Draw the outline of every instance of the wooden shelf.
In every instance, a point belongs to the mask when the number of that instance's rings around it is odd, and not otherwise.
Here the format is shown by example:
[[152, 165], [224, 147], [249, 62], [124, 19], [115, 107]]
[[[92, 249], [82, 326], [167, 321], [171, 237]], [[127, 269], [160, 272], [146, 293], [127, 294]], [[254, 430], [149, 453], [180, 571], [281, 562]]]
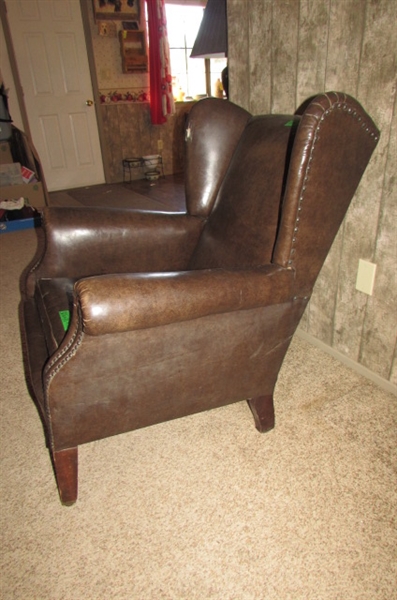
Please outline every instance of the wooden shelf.
[[148, 58], [147, 53], [145, 32], [140, 30], [135, 30], [127, 31], [123, 30], [119, 32], [120, 47], [122, 62], [122, 73], [144, 72], [148, 72]]

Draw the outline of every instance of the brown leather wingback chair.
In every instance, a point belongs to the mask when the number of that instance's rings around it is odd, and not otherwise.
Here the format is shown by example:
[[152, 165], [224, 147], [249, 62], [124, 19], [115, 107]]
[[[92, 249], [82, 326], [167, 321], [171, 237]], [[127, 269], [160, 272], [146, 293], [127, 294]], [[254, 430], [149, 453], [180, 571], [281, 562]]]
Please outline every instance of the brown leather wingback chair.
[[[260, 432], [274, 427], [273, 393], [280, 367], [326, 256], [380, 135], [372, 120], [355, 100], [345, 94], [332, 92], [315, 97], [300, 114], [254, 116], [226, 100], [206, 99], [193, 106], [186, 124], [186, 213], [161, 213], [99, 208], [48, 208], [44, 210], [45, 250], [37, 263], [30, 269], [23, 298], [23, 331], [27, 379], [43, 420], [62, 502], [70, 505], [77, 499], [77, 461], [78, 445], [182, 416], [247, 399]], [[71, 314], [66, 333], [60, 315]]]

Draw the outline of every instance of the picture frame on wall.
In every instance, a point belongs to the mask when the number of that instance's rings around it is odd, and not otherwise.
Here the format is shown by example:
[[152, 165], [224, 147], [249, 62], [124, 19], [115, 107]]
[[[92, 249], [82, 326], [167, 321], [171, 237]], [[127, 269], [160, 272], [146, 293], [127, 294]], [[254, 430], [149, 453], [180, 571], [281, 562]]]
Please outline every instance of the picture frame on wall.
[[140, 0], [93, 0], [93, 8], [95, 21], [102, 20], [139, 21], [140, 17]]

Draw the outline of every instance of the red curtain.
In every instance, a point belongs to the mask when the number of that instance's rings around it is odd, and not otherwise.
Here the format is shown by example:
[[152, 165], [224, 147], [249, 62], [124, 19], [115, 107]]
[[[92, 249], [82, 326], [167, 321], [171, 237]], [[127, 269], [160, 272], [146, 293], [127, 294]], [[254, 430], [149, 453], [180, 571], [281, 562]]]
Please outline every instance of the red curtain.
[[164, 0], [146, 0], [148, 11], [149, 49], [150, 93], [150, 102], [151, 120], [153, 124], [162, 124], [166, 122], [166, 115], [175, 113], [172, 86], [172, 79], [170, 67], [170, 57], [167, 33], [165, 6]]

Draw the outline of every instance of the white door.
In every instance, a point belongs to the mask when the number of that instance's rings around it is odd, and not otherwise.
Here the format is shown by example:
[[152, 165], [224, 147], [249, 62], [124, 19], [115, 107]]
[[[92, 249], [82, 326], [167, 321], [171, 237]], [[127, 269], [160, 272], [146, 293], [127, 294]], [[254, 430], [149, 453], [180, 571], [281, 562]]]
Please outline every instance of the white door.
[[94, 105], [89, 105], [93, 96], [79, 0], [6, 0], [7, 13], [33, 141], [42, 164], [48, 190], [52, 191], [102, 183], [105, 181]]

